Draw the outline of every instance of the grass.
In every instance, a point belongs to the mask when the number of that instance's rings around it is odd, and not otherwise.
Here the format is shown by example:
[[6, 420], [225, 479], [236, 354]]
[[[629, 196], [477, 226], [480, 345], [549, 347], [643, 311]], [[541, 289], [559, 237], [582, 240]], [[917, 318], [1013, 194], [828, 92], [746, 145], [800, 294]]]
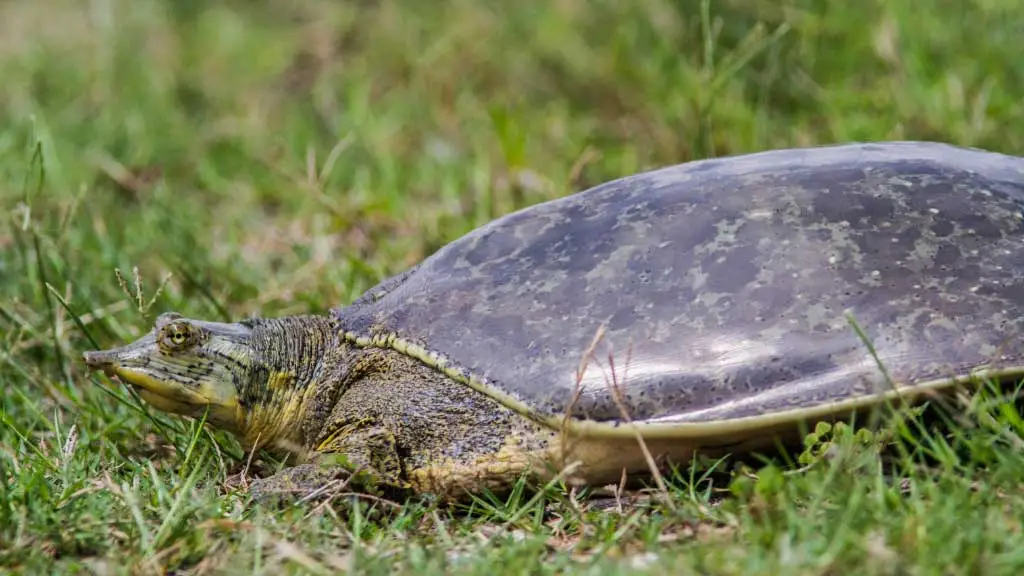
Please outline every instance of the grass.
[[39, 0], [0, 3], [0, 413], [0, 568], [13, 573], [418, 573], [653, 573], [934, 574], [1019, 573], [1024, 565], [1024, 424], [1012, 402], [984, 392], [945, 412], [953, 422], [917, 417], [891, 424], [875, 436], [820, 430], [798, 461], [717, 462], [680, 470], [667, 477], [669, 502], [639, 492], [626, 499], [547, 488], [452, 511], [420, 500], [395, 507], [362, 499], [265, 511], [226, 486], [245, 458], [232, 438], [149, 411], [124, 389], [106, 389], [75, 360], [83, 349], [134, 339], [164, 310], [217, 319], [316, 311], [344, 303], [467, 231], [511, 210], [644, 169], [713, 155], [850, 140], [933, 139], [1024, 155], [1024, 75], [1019, 48], [1024, 22], [1013, 0], [844, 2], [828, 0], [470, 2], [174, 2], [154, 0]]

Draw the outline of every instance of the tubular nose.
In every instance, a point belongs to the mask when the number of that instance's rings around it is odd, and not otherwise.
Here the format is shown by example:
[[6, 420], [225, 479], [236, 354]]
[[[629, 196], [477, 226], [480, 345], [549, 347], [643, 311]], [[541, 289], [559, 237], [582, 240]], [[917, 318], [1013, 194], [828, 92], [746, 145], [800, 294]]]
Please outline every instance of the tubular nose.
[[89, 367], [99, 369], [111, 365], [111, 360], [110, 355], [103, 351], [88, 351], [83, 353], [83, 360]]

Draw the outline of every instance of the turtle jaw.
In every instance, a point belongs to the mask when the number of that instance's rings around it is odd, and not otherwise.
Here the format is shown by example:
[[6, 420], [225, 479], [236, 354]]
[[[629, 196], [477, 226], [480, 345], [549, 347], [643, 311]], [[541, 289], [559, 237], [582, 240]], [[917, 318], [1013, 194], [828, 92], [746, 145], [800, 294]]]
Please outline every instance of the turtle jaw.
[[107, 376], [132, 386], [143, 400], [157, 409], [165, 412], [198, 418], [205, 416], [208, 422], [218, 428], [241, 434], [244, 425], [245, 415], [231, 380], [222, 378], [206, 378], [198, 379], [191, 377], [183, 364], [170, 359], [146, 354], [146, 346], [142, 340], [127, 346], [106, 350], [85, 352], [82, 357], [87, 366], [94, 370], [102, 370]]

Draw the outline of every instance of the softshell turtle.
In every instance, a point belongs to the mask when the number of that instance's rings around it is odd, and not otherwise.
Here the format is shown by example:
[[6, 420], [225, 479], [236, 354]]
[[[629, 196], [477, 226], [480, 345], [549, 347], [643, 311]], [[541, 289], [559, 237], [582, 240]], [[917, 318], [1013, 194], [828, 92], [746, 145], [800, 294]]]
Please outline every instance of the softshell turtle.
[[1010, 380], [1024, 373], [1024, 159], [937, 143], [895, 142], [784, 150], [698, 161], [637, 174], [504, 216], [439, 249], [413, 268], [378, 285], [349, 306], [324, 315], [218, 323], [162, 314], [151, 332], [125, 347], [84, 354], [88, 365], [135, 387], [143, 399], [162, 410], [199, 417], [237, 434], [247, 448], [289, 446], [309, 458], [255, 484], [257, 489], [314, 488], [340, 469], [361, 469], [363, 478], [383, 485], [451, 496], [508, 486], [525, 471], [545, 475], [573, 465], [569, 479], [604, 483], [648, 468], [637, 437], [658, 462], [684, 461], [696, 451], [760, 447], [801, 423], [843, 415], [900, 397], [912, 399], [980, 376]]

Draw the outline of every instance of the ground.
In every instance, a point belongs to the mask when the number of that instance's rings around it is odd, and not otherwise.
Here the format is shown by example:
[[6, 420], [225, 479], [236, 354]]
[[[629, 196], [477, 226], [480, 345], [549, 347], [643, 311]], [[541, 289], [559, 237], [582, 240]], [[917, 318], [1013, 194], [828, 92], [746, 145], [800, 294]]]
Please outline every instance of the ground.
[[0, 4], [0, 393], [0, 571], [31, 573], [328, 573], [346, 569], [375, 573], [661, 573], [667, 569], [722, 574], [1019, 573], [1024, 566], [1024, 423], [1012, 404], [990, 394], [963, 399], [938, 416], [892, 423], [875, 436], [825, 433], [787, 459], [705, 462], [669, 475], [646, 492], [571, 492], [556, 483], [501, 499], [484, 497], [459, 509], [361, 496], [273, 509], [252, 505], [242, 488], [249, 472], [276, 466], [266, 454], [248, 458], [228, 436], [146, 410], [126, 388], [106, 388], [76, 360], [82, 350], [132, 340], [163, 310], [216, 319], [315, 312], [350, 301], [382, 278], [406, 268], [451, 239], [503, 213], [643, 169], [693, 159], [763, 149], [854, 140], [934, 139], [1024, 155], [1024, 75], [1019, 48], [1024, 22], [1015, 0], [853, 2], [801, 0], [512, 1], [222, 2], [24, 0]]

